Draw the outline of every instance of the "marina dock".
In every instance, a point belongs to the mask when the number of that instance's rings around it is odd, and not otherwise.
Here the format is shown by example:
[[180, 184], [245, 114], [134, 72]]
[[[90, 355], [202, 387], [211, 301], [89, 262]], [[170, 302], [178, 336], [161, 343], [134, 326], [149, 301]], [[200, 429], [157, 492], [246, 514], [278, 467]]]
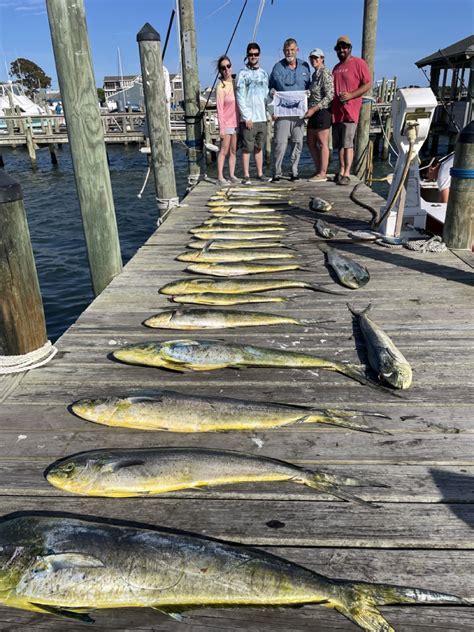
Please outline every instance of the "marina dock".
[[[474, 601], [474, 424], [473, 264], [451, 252], [423, 253], [349, 240], [347, 230], [367, 229], [371, 215], [348, 198], [352, 188], [300, 180], [290, 195], [293, 205], [284, 211], [290, 230], [284, 241], [295, 248], [304, 270], [260, 276], [303, 280], [328, 285], [344, 295], [334, 295], [300, 289], [279, 291], [274, 294], [292, 298], [289, 302], [238, 306], [232, 308], [293, 316], [308, 323], [301, 327], [291, 325], [194, 332], [155, 330], [144, 327], [141, 322], [171, 303], [157, 291], [164, 284], [190, 275], [183, 271], [187, 264], [174, 260], [190, 240], [189, 229], [208, 217], [206, 203], [217, 187], [202, 181], [167, 218], [112, 282], [57, 342], [59, 352], [48, 365], [26, 373], [0, 377], [0, 515], [39, 511], [115, 519], [180, 530], [263, 549], [329, 577], [412, 586], [451, 593]], [[292, 483], [231, 485], [138, 498], [84, 498], [54, 489], [44, 478], [44, 469], [58, 459], [87, 449], [149, 446], [208, 447], [238, 450], [385, 484], [390, 486], [354, 488], [359, 497], [377, 504], [377, 508], [341, 501]], [[386, 417], [365, 417], [364, 422], [390, 434], [369, 434], [322, 424], [303, 424], [253, 432], [193, 433], [148, 432], [102, 426], [76, 417], [68, 408], [76, 399], [152, 393], [158, 388], [190, 394], [237, 397], [242, 399], [375, 412]], [[368, 365], [363, 338], [347, 307], [348, 302], [359, 310], [372, 303], [371, 315], [401, 350], [413, 368], [413, 384], [408, 390], [394, 392], [362, 385], [336, 372], [304, 369], [228, 369], [183, 374], [114, 362], [110, 352], [125, 344], [147, 340], [214, 339], [310, 353], [316, 356]], [[317, 605], [298, 608], [192, 609], [181, 623], [151, 609], [96, 610], [91, 613], [99, 630], [208, 631], [356, 631], [356, 626], [337, 612]], [[397, 632], [473, 631], [474, 607], [381, 606], [382, 613]], [[367, 267], [372, 277], [366, 287], [353, 291], [338, 286], [327, 267], [312, 226], [317, 217], [341, 228], [332, 244]], [[0, 606], [0, 630], [85, 630], [80, 622]], [[311, 196], [319, 196], [334, 204], [328, 213], [314, 213], [307, 208]], [[384, 200], [363, 185], [357, 197], [377, 209]]]

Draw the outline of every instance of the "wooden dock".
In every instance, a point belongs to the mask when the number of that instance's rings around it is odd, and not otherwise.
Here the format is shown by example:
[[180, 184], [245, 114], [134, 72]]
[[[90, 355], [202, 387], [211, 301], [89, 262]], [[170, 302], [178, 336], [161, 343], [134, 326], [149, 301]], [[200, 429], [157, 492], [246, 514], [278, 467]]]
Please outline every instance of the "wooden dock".
[[[186, 276], [184, 263], [174, 261], [189, 239], [188, 230], [207, 216], [206, 201], [216, 188], [202, 182], [169, 217], [107, 288], [58, 341], [59, 353], [49, 365], [20, 376], [0, 378], [0, 515], [21, 511], [56, 511], [137, 521], [257, 546], [332, 577], [392, 583], [446, 591], [474, 600], [474, 444], [473, 440], [474, 368], [473, 269], [451, 252], [421, 254], [344, 240], [337, 246], [367, 266], [372, 278], [365, 288], [339, 296], [300, 290], [284, 291], [294, 299], [286, 304], [261, 304], [250, 308], [328, 323], [319, 325], [246, 328], [193, 334], [146, 329], [141, 321], [170, 304], [157, 290], [167, 282]], [[380, 504], [379, 510], [343, 502], [293, 484], [276, 483], [229, 486], [142, 499], [101, 499], [74, 497], [49, 486], [42, 473], [54, 460], [83, 450], [105, 447], [144, 447], [155, 446], [201, 446], [240, 450], [390, 484], [390, 488], [357, 488], [360, 497]], [[191, 434], [151, 433], [95, 425], [74, 416], [67, 408], [77, 398], [149, 392], [160, 387], [195, 394], [223, 395], [259, 400], [372, 411], [390, 416], [366, 420], [391, 435], [360, 433], [323, 425], [300, 425], [271, 431]], [[110, 352], [123, 344], [150, 339], [213, 338], [305, 352], [340, 360], [365, 363], [364, 345], [346, 306], [347, 300], [360, 309], [372, 302], [372, 318], [389, 334], [413, 366], [413, 386], [396, 397], [328, 371], [253, 369], [181, 374], [112, 362]], [[317, 605], [302, 608], [194, 610], [183, 624], [152, 610], [95, 611], [96, 629], [201, 632], [212, 630], [272, 631], [279, 630], [323, 632], [358, 629], [338, 613]], [[349, 200], [350, 187], [299, 181], [292, 197], [296, 205], [286, 213], [293, 232], [286, 240], [299, 250], [308, 271], [282, 273], [281, 277], [332, 283], [312, 227], [316, 215], [308, 210], [309, 197], [316, 194], [332, 202], [335, 210], [318, 216], [347, 229], [366, 229], [370, 215]], [[397, 632], [473, 631], [474, 608], [465, 607], [392, 606], [380, 608]], [[84, 630], [85, 626], [73, 621], [0, 607], [0, 630]], [[366, 203], [379, 206], [383, 200], [365, 187], [359, 194]]]

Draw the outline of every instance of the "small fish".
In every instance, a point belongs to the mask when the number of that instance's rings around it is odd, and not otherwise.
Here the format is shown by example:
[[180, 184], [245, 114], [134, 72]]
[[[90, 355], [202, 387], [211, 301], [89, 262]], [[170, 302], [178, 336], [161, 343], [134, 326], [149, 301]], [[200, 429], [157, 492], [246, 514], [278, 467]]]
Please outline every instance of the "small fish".
[[322, 249], [326, 254], [328, 266], [329, 264], [336, 274], [341, 284], [351, 289], [358, 289], [366, 285], [370, 278], [367, 268], [359, 264], [354, 260], [334, 248]]
[[259, 240], [255, 243], [249, 240], [223, 240], [219, 239], [209, 240], [201, 240], [195, 239], [187, 244], [187, 247], [194, 249], [206, 249], [206, 251], [221, 250], [246, 249], [253, 249], [280, 248], [293, 249], [280, 241], [264, 240]]
[[139, 497], [203, 487], [242, 483], [287, 481], [305, 485], [318, 492], [326, 493], [346, 501], [352, 500], [364, 505], [374, 506], [349, 493], [345, 488], [351, 486], [370, 486], [364, 481], [315, 469], [303, 468], [281, 460], [228, 450], [205, 448], [193, 448], [154, 447], [134, 449], [106, 449], [90, 450], [64, 458], [48, 467], [45, 474], [47, 481], [56, 488], [79, 495], [98, 497]]
[[188, 233], [194, 234], [206, 232], [219, 232], [223, 233], [234, 232], [255, 233], [272, 232], [270, 233], [279, 232], [285, 232], [286, 228], [279, 226], [267, 226], [263, 225], [251, 226], [244, 226], [240, 225], [237, 227], [223, 225], [214, 227], [212, 226], [208, 226], [204, 224], [190, 229]]
[[164, 368], [181, 372], [196, 371], [207, 371], [225, 368], [246, 368], [250, 367], [273, 368], [307, 368], [324, 369], [337, 372], [357, 381], [362, 384], [376, 386], [361, 371], [358, 366], [302, 353], [263, 347], [207, 340], [178, 339], [161, 342], [150, 341], [142, 343], [134, 343], [113, 351], [113, 356], [117, 359], [129, 364], [134, 364]]
[[329, 212], [332, 208], [332, 204], [321, 198], [317, 197], [311, 197], [309, 205], [309, 209], [314, 211], [321, 212]]
[[214, 230], [210, 227], [205, 226], [204, 229], [195, 228], [190, 231], [197, 239], [212, 240], [216, 239], [223, 240], [257, 240], [269, 239], [276, 240], [281, 239], [282, 233], [277, 231], [282, 229], [274, 229], [270, 232], [265, 230], [232, 230], [230, 227], [229, 230]]
[[190, 309], [183, 311], [181, 307], [177, 309], [166, 309], [151, 317], [144, 321], [144, 325], [153, 328], [180, 330], [220, 329], [250, 326], [266, 326], [288, 324], [301, 325], [305, 324], [293, 318], [271, 314], [256, 312], [221, 310], [206, 310]]
[[284, 297], [279, 297], [256, 294], [229, 294], [205, 292], [203, 293], [188, 294], [172, 296], [169, 300], [178, 303], [226, 306], [252, 303], [285, 302], [290, 300]]
[[273, 264], [269, 263], [235, 262], [226, 263], [222, 262], [218, 263], [198, 263], [189, 264], [185, 269], [185, 271], [199, 274], [222, 277], [233, 276], [242, 276], [254, 274], [275, 273], [303, 269], [300, 265], [292, 263], [279, 264], [275, 263]]
[[280, 100], [278, 106], [283, 108], [290, 109], [298, 108], [300, 106], [301, 102], [300, 100], [296, 101], [284, 101]]
[[[133, 526], [112, 521], [98, 522], [88, 517], [55, 516], [45, 513], [9, 516], [0, 523], [0, 574], [2, 589], [0, 601], [4, 606], [53, 615], [82, 622], [93, 623], [88, 610], [120, 608], [153, 608], [179, 621], [184, 611], [204, 607], [293, 607], [306, 604], [319, 604], [335, 610], [367, 632], [395, 632], [376, 606], [423, 603], [421, 604], [470, 605], [468, 601], [456, 596], [412, 587], [330, 578], [288, 560], [257, 549], [193, 535], [151, 528], [147, 525]], [[160, 624], [154, 627], [169, 628], [173, 626]]]
[[410, 365], [403, 355], [397, 348], [388, 335], [371, 319], [367, 316], [367, 312], [371, 309], [371, 304], [359, 312], [348, 304], [347, 306], [353, 315], [358, 318], [360, 327], [366, 344], [370, 366], [378, 375], [381, 380], [383, 379], [394, 387], [400, 389], [405, 389], [409, 388], [412, 382], [412, 371]]
[[319, 219], [314, 223], [314, 228], [317, 235], [322, 237], [328, 239], [334, 238], [339, 231], [337, 229], [333, 229], [326, 221]]
[[196, 278], [194, 279], [183, 279], [171, 282], [161, 287], [158, 291], [163, 294], [168, 295], [179, 295], [199, 293], [204, 292], [223, 293], [227, 294], [232, 293], [236, 294], [276, 290], [280, 289], [297, 288], [307, 289], [324, 292], [331, 294], [339, 294], [341, 293], [324, 286], [307, 282], [287, 279], [274, 279], [266, 280], [244, 279], [208, 279]]
[[191, 395], [173, 391], [159, 390], [152, 396], [114, 397], [80, 400], [72, 404], [72, 411], [83, 419], [108, 426], [129, 428], [152, 431], [187, 432], [251, 431], [301, 424], [321, 423], [369, 433], [383, 433], [379, 429], [358, 423], [356, 418], [369, 416], [384, 417], [375, 413], [334, 409], [319, 409], [315, 407], [296, 406], [207, 395]]
[[253, 193], [257, 194], [268, 192], [286, 192], [294, 190], [295, 187], [287, 186], [250, 186], [246, 185], [241, 187], [231, 187], [226, 190], [232, 193], [238, 192], [247, 193]]
[[247, 250], [243, 249], [238, 249], [234, 250], [210, 250], [200, 251], [196, 250], [182, 253], [176, 257], [176, 260], [187, 262], [203, 262], [207, 263], [220, 262], [237, 262], [261, 260], [274, 259], [285, 259], [294, 258], [294, 255], [288, 252], [273, 251], [267, 250], [262, 252], [252, 249]]

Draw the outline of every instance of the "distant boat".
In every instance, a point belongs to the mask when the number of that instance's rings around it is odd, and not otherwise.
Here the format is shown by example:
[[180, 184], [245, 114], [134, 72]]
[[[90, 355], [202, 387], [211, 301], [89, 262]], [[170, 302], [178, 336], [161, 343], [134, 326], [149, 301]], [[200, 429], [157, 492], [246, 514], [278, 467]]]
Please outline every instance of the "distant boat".
[[[21, 116], [30, 117], [46, 114], [45, 109], [37, 104], [26, 95], [24, 87], [20, 84], [11, 82], [0, 83], [0, 117], [4, 116], [11, 108], [11, 100], [14, 106], [18, 107], [21, 113]], [[0, 118], [0, 127], [2, 130], [7, 128], [6, 120]]]

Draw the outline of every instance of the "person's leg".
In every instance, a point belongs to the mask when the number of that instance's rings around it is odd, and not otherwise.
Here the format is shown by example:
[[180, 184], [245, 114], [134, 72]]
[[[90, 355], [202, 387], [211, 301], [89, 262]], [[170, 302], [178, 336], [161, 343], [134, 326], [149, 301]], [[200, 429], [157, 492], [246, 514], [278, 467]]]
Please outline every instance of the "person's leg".
[[249, 175], [250, 153], [250, 152], [245, 149], [242, 149], [242, 159], [243, 177], [248, 179]]
[[237, 146], [237, 134], [235, 133], [230, 136], [229, 158], [228, 162], [229, 170], [229, 174], [231, 178], [235, 177], [236, 156]]
[[265, 143], [266, 135], [266, 122], [259, 122], [254, 124], [256, 129], [255, 137], [254, 158], [257, 171], [257, 177], [262, 179], [263, 175], [263, 148]]
[[319, 167], [317, 171], [317, 175], [324, 177], [326, 177], [329, 160], [329, 129], [319, 129], [315, 130], [316, 134], [316, 138], [318, 150], [318, 161]]
[[275, 121], [274, 127], [273, 150], [273, 176], [281, 177], [282, 173], [282, 164], [288, 143], [290, 127], [290, 120], [281, 118]]
[[343, 149], [344, 155], [344, 167], [343, 171], [341, 168], [341, 175], [348, 177], [350, 177], [350, 173], [353, 160], [354, 152], [353, 148], [345, 148]]
[[292, 173], [293, 177], [298, 177], [298, 167], [301, 154], [303, 146], [304, 130], [304, 120], [299, 120], [297, 121], [291, 121], [291, 146], [292, 144], [291, 161]]
[[319, 160], [319, 154], [317, 144], [317, 130], [308, 127], [307, 132], [307, 145], [315, 165], [315, 174], [313, 175], [318, 175], [320, 171]]
[[223, 180], [224, 178], [223, 171], [225, 160], [229, 150], [231, 138], [228, 134], [225, 134], [223, 138], [222, 138], [220, 150], [218, 156], [217, 165], [218, 179]]
[[334, 123], [332, 127], [333, 148], [337, 150], [339, 159], [339, 172], [336, 172], [334, 181], [338, 183], [339, 176], [342, 171], [344, 163], [344, 155], [341, 136], [341, 131], [342, 123]]

